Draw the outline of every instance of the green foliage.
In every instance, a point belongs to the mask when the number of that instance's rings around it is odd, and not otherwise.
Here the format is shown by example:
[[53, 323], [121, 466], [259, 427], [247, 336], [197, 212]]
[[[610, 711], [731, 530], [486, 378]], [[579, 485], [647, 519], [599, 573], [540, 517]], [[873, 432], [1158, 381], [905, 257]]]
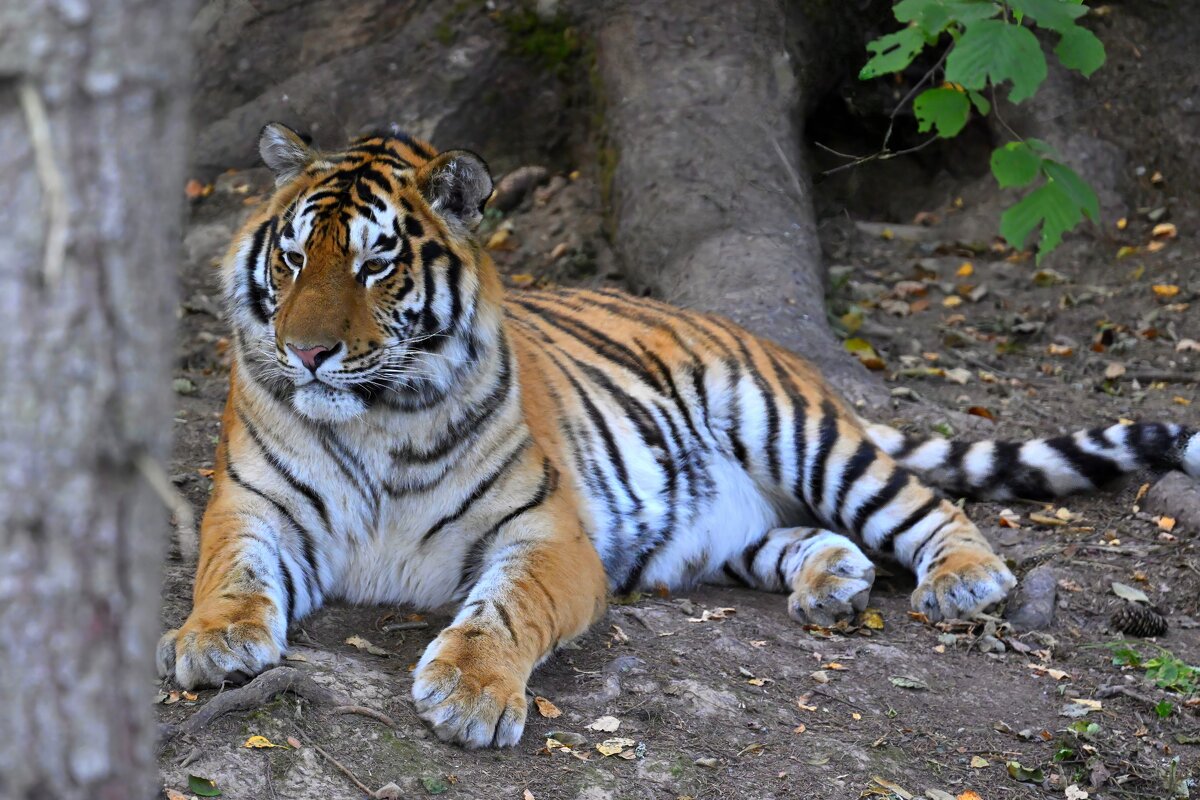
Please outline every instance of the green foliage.
[[508, 34], [510, 44], [515, 52], [537, 62], [542, 67], [558, 75], [565, 73], [581, 52], [582, 46], [578, 31], [567, 23], [563, 18], [543, 19], [530, 7], [521, 6], [504, 13], [500, 19]]
[[[981, 117], [992, 113], [992, 105], [983, 92], [1008, 84], [1008, 100], [1017, 104], [1032, 96], [1047, 76], [1047, 61], [1033, 27], [1058, 37], [1054, 52], [1064, 66], [1089, 76], [1105, 62], [1104, 46], [1092, 33], [1076, 23], [1088, 10], [1081, 0], [898, 0], [892, 13], [906, 27], [867, 44], [871, 57], [859, 73], [862, 80], [904, 70], [927, 48], [948, 38], [941, 85], [924, 89], [912, 101], [919, 132], [935, 131], [940, 138], [958, 135], [969, 119], [972, 107]], [[1044, 143], [1032, 140], [1011, 142], [992, 153], [991, 170], [1003, 189], [1028, 187], [1040, 178], [1045, 180], [1002, 216], [1000, 231], [1012, 247], [1020, 247], [1039, 226], [1038, 260], [1055, 248], [1066, 234], [1086, 218], [1098, 222], [1099, 210], [1095, 193], [1076, 173], [1057, 160]]]
[[[1116, 642], [1106, 645], [1113, 651], [1113, 665], [1145, 670], [1145, 677], [1161, 689], [1187, 696], [1194, 694], [1200, 689], [1200, 668], [1189, 664], [1178, 658], [1166, 648], [1158, 647], [1158, 654], [1148, 660], [1125, 642]], [[1160, 716], [1168, 716], [1171, 712], [1169, 707], [1164, 714], [1156, 708]]]

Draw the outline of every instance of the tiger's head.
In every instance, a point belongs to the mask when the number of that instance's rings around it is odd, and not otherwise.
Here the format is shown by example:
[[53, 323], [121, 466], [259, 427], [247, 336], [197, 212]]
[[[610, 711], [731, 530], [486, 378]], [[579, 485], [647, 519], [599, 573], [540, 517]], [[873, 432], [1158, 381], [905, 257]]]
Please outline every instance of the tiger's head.
[[259, 142], [260, 155], [276, 177], [276, 190], [265, 211], [252, 219], [234, 242], [225, 267], [226, 294], [243, 368], [304, 416], [323, 422], [342, 422], [364, 414], [376, 403], [404, 404], [447, 391], [459, 372], [478, 358], [481, 344], [496, 335], [500, 281], [473, 234], [494, 184], [482, 158], [464, 149], [441, 152], [398, 131], [358, 138], [342, 151], [319, 152], [288, 127], [274, 122], [263, 129]]

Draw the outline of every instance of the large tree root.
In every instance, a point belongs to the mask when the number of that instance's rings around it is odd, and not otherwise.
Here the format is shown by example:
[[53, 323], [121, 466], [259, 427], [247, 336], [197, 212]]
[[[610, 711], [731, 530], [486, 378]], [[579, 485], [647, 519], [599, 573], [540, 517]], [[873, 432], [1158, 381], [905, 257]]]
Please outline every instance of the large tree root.
[[159, 730], [160, 752], [178, 736], [197, 733], [219, 718], [229, 713], [261, 707], [277, 694], [289, 693], [305, 699], [314, 705], [331, 707], [332, 713], [355, 713], [370, 717], [394, 728], [397, 724], [381, 712], [355, 705], [344, 695], [321, 685], [295, 668], [280, 666], [264, 672], [245, 685], [218, 694], [184, 723], [177, 725], [162, 725]]

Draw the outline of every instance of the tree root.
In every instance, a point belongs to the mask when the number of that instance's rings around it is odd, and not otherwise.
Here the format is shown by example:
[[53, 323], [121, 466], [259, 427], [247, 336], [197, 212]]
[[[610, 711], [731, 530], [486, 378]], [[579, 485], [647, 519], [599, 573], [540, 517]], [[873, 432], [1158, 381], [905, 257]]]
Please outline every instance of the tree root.
[[[198, 732], [225, 714], [260, 707], [277, 694], [290, 693], [307, 700], [314, 705], [358, 709], [363, 707], [355, 706], [344, 695], [322, 686], [296, 668], [280, 666], [264, 672], [243, 686], [220, 693], [181, 725], [160, 725], [160, 752], [178, 735], [190, 735]], [[388, 720], [387, 724], [395, 725], [381, 713], [376, 719], [382, 717]]]

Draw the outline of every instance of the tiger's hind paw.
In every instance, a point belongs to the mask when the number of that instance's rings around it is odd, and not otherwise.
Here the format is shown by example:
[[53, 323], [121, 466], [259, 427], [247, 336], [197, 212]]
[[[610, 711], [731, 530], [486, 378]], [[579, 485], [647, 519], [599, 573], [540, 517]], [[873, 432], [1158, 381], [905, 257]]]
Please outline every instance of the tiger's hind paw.
[[788, 600], [789, 615], [799, 622], [826, 626], [830, 626], [843, 619], [850, 619], [866, 608], [875, 576], [874, 564], [852, 544], [845, 545], [837, 544], [810, 556], [793, 579], [793, 591]]
[[929, 572], [911, 596], [913, 609], [925, 614], [932, 622], [947, 619], [969, 619], [1004, 599], [1016, 583], [1015, 577], [996, 555], [986, 550], [973, 548], [948, 555], [940, 564]]

